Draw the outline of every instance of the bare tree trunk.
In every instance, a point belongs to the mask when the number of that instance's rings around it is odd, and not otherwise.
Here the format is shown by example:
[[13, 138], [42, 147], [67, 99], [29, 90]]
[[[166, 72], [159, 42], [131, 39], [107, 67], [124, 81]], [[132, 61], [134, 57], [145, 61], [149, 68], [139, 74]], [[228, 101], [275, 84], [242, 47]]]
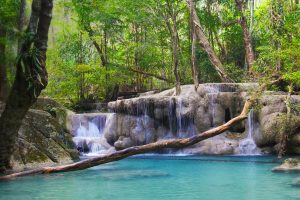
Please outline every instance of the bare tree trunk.
[[199, 84], [198, 76], [198, 72], [196, 60], [196, 35], [193, 31], [192, 47], [192, 70], [193, 74], [192, 72], [195, 87], [195, 91], [197, 91]]
[[250, 24], [250, 36], [252, 37], [254, 26], [254, 19], [255, 15], [254, 17], [255, 5], [255, 0], [251, 0], [250, 3], [250, 13], [251, 17]]
[[175, 21], [173, 27], [173, 31], [172, 38], [173, 36], [172, 44], [173, 62], [173, 67], [176, 83], [176, 95], [180, 95], [181, 91], [181, 87], [180, 78], [178, 70], [179, 61], [178, 58], [178, 45], [177, 30], [176, 23]]
[[[18, 27], [19, 32], [22, 33], [24, 31], [26, 16], [26, 0], [21, 0], [20, 5], [20, 10], [19, 14]], [[18, 53], [20, 52], [21, 48], [21, 39], [19, 39], [18, 44]]]
[[88, 33], [91, 40], [99, 55], [101, 60], [102, 67], [105, 67], [107, 64], [107, 60], [105, 54], [105, 50], [102, 49], [102, 48], [94, 38], [95, 35], [94, 32], [90, 26], [91, 25], [88, 25], [84, 27], [85, 29]]
[[178, 71], [179, 63], [179, 36], [177, 28], [178, 19], [177, 21], [178, 12], [178, 8], [172, 3], [168, 0], [166, 2], [166, 9], [165, 13], [162, 14], [164, 18], [167, 27], [170, 34], [172, 55], [172, 66], [171, 70], [172, 70], [175, 77], [176, 82], [175, 83], [175, 94], [178, 95], [181, 93], [180, 75]]
[[224, 69], [224, 67], [220, 60], [215, 53], [206, 37], [204, 33], [198, 17], [196, 12], [195, 5], [191, 2], [194, 0], [186, 0], [189, 10], [192, 16], [193, 24], [194, 22], [196, 34], [200, 44], [204, 50], [208, 55], [209, 58], [215, 69], [219, 75], [223, 82], [235, 82], [229, 77], [228, 77]]
[[[192, 70], [192, 74], [195, 87], [195, 91], [197, 91], [199, 84], [198, 76], [198, 72], [196, 60], [196, 42], [197, 38], [195, 30], [195, 27], [191, 16], [191, 22], [190, 26], [191, 26], [192, 37], [192, 41], [191, 52], [192, 50], [191, 56]], [[193, 0], [191, 3], [194, 4]], [[194, 7], [194, 5], [191, 6]], [[194, 13], [190, 14], [193, 15], [193, 14]]]
[[[45, 66], [47, 46], [48, 37], [48, 33], [52, 15], [53, 0], [33, 0], [32, 5], [32, 11], [30, 21], [28, 27], [28, 34], [30, 34], [32, 38], [26, 40], [23, 44], [18, 57], [16, 76], [10, 93], [4, 110], [0, 119], [0, 172], [10, 168], [10, 158], [13, 152], [19, 128], [20, 128], [23, 119], [31, 105], [34, 103], [41, 92], [46, 86], [48, 81], [47, 72]], [[33, 56], [27, 56], [28, 52], [32, 48], [32, 44], [38, 51], [37, 55]]]
[[0, 38], [4, 38], [3, 40], [0, 44], [0, 101], [5, 101], [8, 95], [9, 90], [7, 78], [6, 63], [6, 58], [5, 51], [6, 45], [4, 41], [5, 41], [6, 35], [6, 31], [4, 27], [0, 27]]
[[247, 20], [244, 14], [244, 0], [235, 0], [236, 4], [237, 7], [241, 14], [240, 20], [240, 24], [242, 28], [243, 32], [243, 37], [245, 49], [247, 65], [248, 65], [248, 71], [252, 72], [251, 71], [251, 69], [253, 65], [255, 62], [255, 56], [254, 54], [252, 42], [251, 35], [248, 28], [247, 24]]

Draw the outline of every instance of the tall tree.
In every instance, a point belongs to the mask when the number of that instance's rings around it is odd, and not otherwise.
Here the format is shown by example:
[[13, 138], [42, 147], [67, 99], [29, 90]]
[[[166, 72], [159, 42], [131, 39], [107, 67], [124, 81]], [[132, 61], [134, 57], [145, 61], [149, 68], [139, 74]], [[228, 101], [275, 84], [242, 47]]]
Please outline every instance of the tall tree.
[[[196, 28], [193, 22], [192, 17], [191, 17], [190, 16], [191, 22], [190, 21], [191, 31], [191, 36], [192, 42], [191, 51], [191, 55], [192, 73], [193, 79], [195, 87], [196, 92], [197, 90], [197, 89], [199, 85], [198, 74], [199, 76], [198, 72], [196, 60], [196, 47], [197, 37], [195, 29], [197, 29]], [[192, 0], [191, 3], [192, 3], [192, 7], [194, 7], [194, 1]], [[192, 13], [191, 13], [191, 16], [194, 14]], [[193, 10], [191, 11], [193, 12]]]
[[[20, 9], [18, 19], [18, 29], [20, 33], [22, 33], [24, 29], [25, 25], [26, 15], [26, 4], [27, 4], [26, 0], [21, 0], [20, 5]], [[20, 39], [18, 43], [18, 53], [21, 50], [22, 40]]]
[[12, 154], [20, 126], [24, 117], [32, 104], [34, 103], [41, 92], [46, 86], [48, 82], [47, 71], [45, 66], [48, 36], [48, 33], [52, 16], [53, 0], [32, 0], [32, 8], [31, 15], [27, 30], [27, 36], [24, 40], [18, 56], [16, 76], [5, 107], [0, 119], [0, 170], [3, 171], [10, 168], [10, 158]]
[[226, 73], [223, 65], [211, 46], [203, 31], [203, 29], [200, 23], [199, 17], [197, 15], [195, 7], [195, 5], [192, 1], [194, 0], [186, 0], [189, 10], [192, 16], [191, 16], [195, 27], [196, 35], [199, 41], [199, 42], [203, 49], [208, 55], [209, 59], [213, 65], [215, 69], [218, 73], [221, 79], [225, 82], [234, 82]]
[[5, 27], [1, 26], [0, 26], [0, 101], [5, 101], [6, 97], [7, 99], [8, 89], [7, 73], [6, 68], [6, 58], [5, 54], [6, 42], [5, 40], [6, 36], [6, 32]]
[[164, 19], [170, 35], [171, 41], [172, 56], [172, 60], [173, 72], [175, 77], [176, 83], [176, 95], [178, 95], [182, 92], [180, 86], [181, 84], [179, 72], [179, 44], [178, 23], [178, 16], [180, 13], [180, 8], [178, 4], [179, 3], [178, 1], [166, 0], [166, 4], [165, 9], [163, 13]]
[[250, 72], [253, 65], [255, 62], [255, 55], [253, 49], [252, 41], [251, 36], [247, 23], [247, 19], [245, 15], [245, 1], [243, 0], [235, 0], [236, 4], [236, 6], [238, 9], [240, 13], [240, 20], [239, 22], [242, 28], [243, 32], [243, 37], [245, 49], [246, 55], [246, 59], [248, 67], [248, 69]]

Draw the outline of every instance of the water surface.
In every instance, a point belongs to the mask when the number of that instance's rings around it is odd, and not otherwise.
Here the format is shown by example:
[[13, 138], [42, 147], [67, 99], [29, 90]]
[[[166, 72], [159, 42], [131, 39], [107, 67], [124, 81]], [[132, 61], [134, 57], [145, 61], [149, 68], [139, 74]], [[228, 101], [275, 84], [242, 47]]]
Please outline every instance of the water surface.
[[249, 199], [265, 200], [269, 199], [276, 200], [300, 199], [300, 189], [292, 185], [294, 179], [300, 175], [294, 174], [280, 174], [272, 173], [271, 169], [278, 164], [274, 157], [190, 157], [149, 156], [147, 157], [136, 157], [104, 165], [81, 171], [47, 175], [41, 175], [30, 177], [25, 177], [12, 181], [0, 182], [0, 200], [25, 200], [29, 199], [62, 200], [100, 200], [104, 199], [115, 200], [151, 200], [155, 199], [168, 200], [187, 200], [191, 199], [212, 200], [216, 199], [221, 200]]

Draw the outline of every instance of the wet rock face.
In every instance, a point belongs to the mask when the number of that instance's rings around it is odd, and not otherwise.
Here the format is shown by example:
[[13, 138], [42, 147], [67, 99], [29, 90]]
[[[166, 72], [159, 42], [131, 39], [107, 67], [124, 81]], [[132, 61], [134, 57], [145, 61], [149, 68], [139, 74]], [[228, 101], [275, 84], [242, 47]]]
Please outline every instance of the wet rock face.
[[158, 135], [158, 131], [156, 131], [155, 126], [155, 120], [147, 116], [141, 117], [134, 116], [121, 114], [114, 114], [107, 125], [108, 126], [103, 133], [106, 139], [109, 144], [116, 147], [116, 149], [120, 149], [131, 146], [142, 145], [148, 143], [153, 142], [157, 139]]
[[28, 112], [23, 121], [23, 124], [20, 129], [17, 141], [15, 145], [15, 150], [11, 160], [13, 170], [20, 170], [45, 166], [69, 163], [78, 159], [78, 153], [73, 144], [71, 134], [66, 131], [65, 121], [59, 121], [59, 114], [54, 115], [55, 110], [67, 110], [54, 101], [49, 99], [39, 99], [37, 103]]
[[[249, 88], [249, 85], [244, 86], [237, 84], [209, 84], [205, 85], [200, 85], [197, 92], [194, 91], [194, 87], [189, 85], [185, 86], [182, 86], [182, 94], [179, 96], [173, 96], [173, 89], [156, 94], [146, 95], [137, 98], [115, 101], [108, 104], [109, 109], [114, 112], [134, 116], [138, 116], [147, 115], [170, 129], [175, 125], [169, 122], [177, 119], [180, 117], [183, 122], [188, 122], [193, 121], [198, 131], [204, 131], [228, 121], [233, 117], [238, 115], [243, 107], [244, 99], [238, 91], [243, 91], [244, 87]], [[233, 131], [245, 131], [244, 124], [240, 124], [232, 128]], [[173, 115], [174, 119], [170, 119]]]
[[[180, 96], [174, 96], [174, 89], [167, 90], [156, 94], [150, 93], [141, 95], [140, 97], [112, 102], [108, 104], [109, 109], [116, 113], [116, 119], [110, 133], [106, 133], [105, 137], [112, 146], [116, 141], [119, 149], [127, 145], [119, 145], [124, 143], [123, 138], [119, 139], [121, 136], [128, 138], [127, 144], [138, 145], [167, 138], [189, 137], [191, 132], [194, 134], [199, 133], [220, 125], [228, 121], [239, 114], [243, 107], [245, 101], [258, 86], [257, 84], [249, 83], [243, 84], [201, 84], [195, 92], [193, 85], [188, 85], [182, 86], [182, 92]], [[275, 146], [280, 142], [277, 130], [280, 128], [279, 118], [283, 114], [287, 112], [285, 101], [287, 93], [266, 92], [260, 100], [260, 108], [255, 110], [253, 122], [253, 136], [257, 146], [267, 149], [276, 150]], [[217, 140], [212, 140], [201, 146], [194, 148], [191, 152], [199, 152], [210, 154], [227, 154], [238, 153], [238, 146], [235, 141], [224, 139], [224, 144]], [[233, 133], [239, 136], [234, 140], [238, 141], [246, 137], [247, 127], [247, 122], [244, 121], [231, 128], [227, 133]], [[292, 138], [289, 144], [289, 153], [300, 153], [300, 148], [296, 147], [300, 145], [300, 134], [295, 133]], [[299, 96], [293, 96], [291, 101], [295, 104], [299, 104], [300, 100]], [[138, 121], [147, 115], [147, 124]], [[294, 110], [292, 115], [296, 116], [300, 114]]]

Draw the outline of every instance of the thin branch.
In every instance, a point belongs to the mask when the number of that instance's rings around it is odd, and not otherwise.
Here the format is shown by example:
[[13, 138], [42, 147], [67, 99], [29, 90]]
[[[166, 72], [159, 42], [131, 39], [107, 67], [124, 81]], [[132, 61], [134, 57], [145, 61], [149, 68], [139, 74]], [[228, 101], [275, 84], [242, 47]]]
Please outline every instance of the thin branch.
[[131, 68], [128, 68], [130, 71], [142, 74], [147, 76], [151, 76], [163, 81], [169, 82], [170, 83], [174, 83], [174, 81], [158, 75], [147, 72], [140, 70], [136, 69], [129, 67]]

